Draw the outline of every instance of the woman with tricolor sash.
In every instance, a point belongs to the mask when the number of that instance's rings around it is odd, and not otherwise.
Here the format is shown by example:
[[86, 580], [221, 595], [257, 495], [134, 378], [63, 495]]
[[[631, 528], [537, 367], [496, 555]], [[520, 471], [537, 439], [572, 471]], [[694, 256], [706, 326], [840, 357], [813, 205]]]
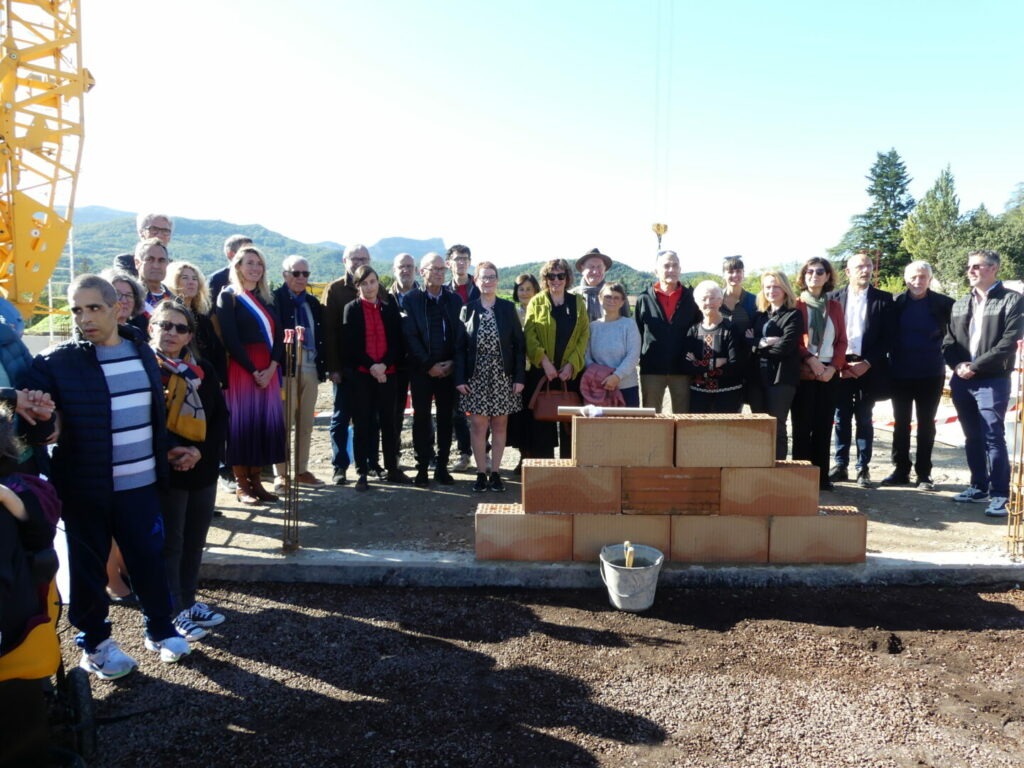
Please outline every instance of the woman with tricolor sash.
[[273, 296], [267, 284], [265, 259], [259, 250], [250, 245], [240, 249], [232, 260], [228, 284], [218, 297], [216, 311], [223, 341], [229, 355], [227, 399], [230, 415], [226, 463], [232, 467], [237, 483], [237, 498], [241, 503], [251, 505], [266, 501], [277, 501], [279, 497], [263, 488], [260, 477], [262, 466], [285, 461], [285, 438], [279, 367], [283, 359], [283, 331], [273, 305]]

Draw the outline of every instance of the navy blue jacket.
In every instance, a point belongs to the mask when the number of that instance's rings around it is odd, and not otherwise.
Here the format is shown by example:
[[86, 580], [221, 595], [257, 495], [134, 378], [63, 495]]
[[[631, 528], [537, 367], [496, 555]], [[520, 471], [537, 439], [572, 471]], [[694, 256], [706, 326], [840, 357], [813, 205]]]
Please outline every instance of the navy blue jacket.
[[[427, 291], [411, 292], [405, 301], [402, 325], [410, 371], [425, 373], [435, 364], [442, 361], [433, 358], [430, 353], [430, 333], [426, 310]], [[453, 340], [453, 347], [456, 353], [463, 343], [462, 337], [466, 330], [460, 319], [461, 310], [463, 305], [459, 296], [446, 289], [442, 289], [439, 300], [445, 314], [445, 321]]]
[[[25, 388], [50, 393], [60, 415], [60, 435], [52, 456], [52, 468], [50, 478], [65, 506], [97, 511], [109, 508], [113, 496], [111, 395], [92, 343], [81, 339], [73, 339], [36, 356], [22, 383]], [[161, 489], [167, 488], [169, 469], [167, 460], [168, 442], [163, 386], [154, 354], [139, 331], [131, 326], [119, 325], [117, 329], [120, 336], [133, 342], [150, 381], [152, 395], [151, 418], [157, 478]], [[29, 441], [34, 442], [52, 433], [53, 420], [27, 428]]]
[[[315, 360], [318, 377], [321, 382], [326, 380], [327, 373], [323, 316], [323, 307], [315, 296], [307, 290], [306, 295], [306, 301], [311, 311], [314, 324], [313, 328], [315, 351]], [[281, 321], [282, 329], [293, 329], [297, 324], [303, 326], [307, 324], [308, 318], [303, 316], [298, 324], [295, 319], [296, 307], [291, 293], [285, 284], [274, 290], [275, 304]], [[294, 371], [288, 371], [284, 375], [294, 375]]]

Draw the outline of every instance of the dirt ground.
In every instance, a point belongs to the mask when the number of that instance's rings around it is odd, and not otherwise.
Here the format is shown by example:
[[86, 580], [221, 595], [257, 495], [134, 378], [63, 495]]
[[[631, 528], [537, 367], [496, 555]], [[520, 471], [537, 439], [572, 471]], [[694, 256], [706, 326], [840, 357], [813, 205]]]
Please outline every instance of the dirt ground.
[[[508, 449], [502, 466], [508, 489], [504, 494], [475, 494], [471, 490], [475, 469], [455, 474], [458, 484], [427, 489], [372, 483], [368, 493], [356, 493], [353, 488], [354, 468], [349, 473], [350, 484], [342, 487], [302, 488], [300, 492], [300, 544], [303, 548], [471, 552], [473, 548], [473, 513], [478, 502], [518, 502], [522, 488], [512, 470], [519, 458], [516, 449]], [[852, 483], [838, 485], [835, 493], [821, 493], [821, 504], [854, 505], [869, 516], [868, 552], [983, 552], [997, 555], [1005, 551], [1006, 521], [985, 518], [982, 504], [954, 504], [949, 498], [970, 483], [962, 448], [939, 442], [933, 453], [936, 493], [922, 492], [913, 487], [861, 489]], [[225, 515], [216, 519], [208, 540], [211, 547], [254, 548], [265, 552], [280, 550], [282, 514], [279, 507], [251, 509], [238, 504], [230, 493], [221, 492], [217, 502]], [[320, 478], [330, 482], [332, 471], [328, 426], [331, 401], [329, 385], [321, 385], [309, 468]], [[878, 482], [890, 472], [891, 431], [885, 428], [884, 406], [880, 406], [871, 473]], [[411, 444], [411, 417], [406, 417], [401, 462], [411, 475], [415, 464]]]
[[[114, 608], [115, 638], [142, 663], [138, 672], [116, 683], [94, 682], [101, 750], [91, 764], [106, 766], [319, 766], [341, 763], [375, 766], [770, 766], [988, 767], [1024, 765], [1024, 593], [928, 588], [709, 590], [660, 589], [652, 611], [637, 616], [613, 611], [601, 590], [550, 591], [371, 589], [319, 585], [207, 582], [202, 596], [229, 618], [178, 665], [163, 665], [142, 647], [138, 613]], [[473, 509], [482, 497], [469, 491], [473, 475], [461, 473], [457, 486], [429, 490], [375, 484], [367, 494], [332, 486], [301, 492], [302, 547], [473, 551]], [[857, 505], [869, 515], [869, 551], [1004, 551], [1005, 522], [985, 519], [981, 505], [954, 505], [948, 497], [967, 483], [962, 449], [939, 445], [935, 451], [937, 493], [843, 485], [821, 503]], [[280, 508], [244, 509], [223, 492], [210, 546], [278, 550], [282, 517]], [[312, 470], [326, 480], [331, 478], [326, 415], [317, 420]], [[888, 433], [879, 430], [872, 472], [876, 480], [888, 473]], [[61, 635], [67, 662], [78, 663], [72, 632], [64, 622]], [[488, 493], [487, 501], [515, 501], [520, 488], [513, 477], [504, 498]], [[408, 443], [402, 464], [413, 465]]]
[[[229, 620], [179, 664], [166, 666], [142, 648], [138, 613], [115, 607], [115, 637], [142, 663], [139, 671], [117, 682], [94, 682], [101, 748], [92, 765], [117, 766], [457, 766], [859, 766], [933, 768], [1024, 765], [1024, 593], [905, 588], [878, 590], [659, 590], [654, 608], [643, 616], [615, 612], [599, 591], [376, 590], [314, 585], [210, 583], [203, 596], [227, 614]], [[77, 659], [68, 630], [64, 632], [65, 659]]]

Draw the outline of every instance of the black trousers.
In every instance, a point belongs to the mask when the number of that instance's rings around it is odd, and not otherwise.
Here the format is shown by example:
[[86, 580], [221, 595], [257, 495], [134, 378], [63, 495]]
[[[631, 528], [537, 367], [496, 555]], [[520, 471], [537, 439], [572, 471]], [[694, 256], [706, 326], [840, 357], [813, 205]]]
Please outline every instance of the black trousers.
[[792, 436], [793, 460], [807, 460], [819, 468], [820, 483], [823, 487], [828, 481], [833, 423], [838, 396], [838, 373], [830, 381], [804, 380], [800, 381], [792, 406], [791, 412], [793, 432]]
[[932, 455], [936, 432], [935, 419], [945, 379], [944, 375], [935, 377], [891, 380], [892, 403], [895, 423], [894, 428], [891, 459], [897, 474], [908, 476], [911, 468], [910, 448], [912, 411], [916, 411], [917, 425], [917, 450], [914, 468], [918, 479], [930, 478], [932, 469]]
[[397, 450], [394, 423], [395, 378], [389, 374], [385, 383], [378, 383], [369, 373], [355, 372], [350, 387], [354, 430], [353, 448], [358, 475], [367, 475], [369, 470], [378, 465], [378, 445], [380, 445], [386, 469], [397, 469]]
[[434, 439], [431, 418], [431, 401], [435, 404], [437, 424], [437, 467], [447, 467], [451, 449], [453, 425], [452, 417], [456, 393], [453, 377], [436, 378], [420, 372], [413, 372], [410, 376], [410, 384], [413, 408], [413, 443], [417, 469], [424, 470], [428, 468], [430, 460], [434, 457]]

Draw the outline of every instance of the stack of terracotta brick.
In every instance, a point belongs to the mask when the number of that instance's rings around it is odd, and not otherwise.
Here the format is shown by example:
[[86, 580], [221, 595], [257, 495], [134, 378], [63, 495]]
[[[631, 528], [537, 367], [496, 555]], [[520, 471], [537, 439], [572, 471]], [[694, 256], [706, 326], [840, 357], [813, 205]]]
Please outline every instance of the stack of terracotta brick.
[[479, 504], [476, 514], [476, 555], [478, 559], [549, 561], [596, 561], [602, 546], [627, 540], [659, 548], [669, 560], [684, 563], [857, 563], [865, 560], [866, 518], [853, 507], [818, 507], [818, 469], [805, 461], [774, 461], [775, 419], [760, 415], [682, 415], [678, 416], [573, 419], [573, 460], [538, 459], [523, 461], [521, 504]]

